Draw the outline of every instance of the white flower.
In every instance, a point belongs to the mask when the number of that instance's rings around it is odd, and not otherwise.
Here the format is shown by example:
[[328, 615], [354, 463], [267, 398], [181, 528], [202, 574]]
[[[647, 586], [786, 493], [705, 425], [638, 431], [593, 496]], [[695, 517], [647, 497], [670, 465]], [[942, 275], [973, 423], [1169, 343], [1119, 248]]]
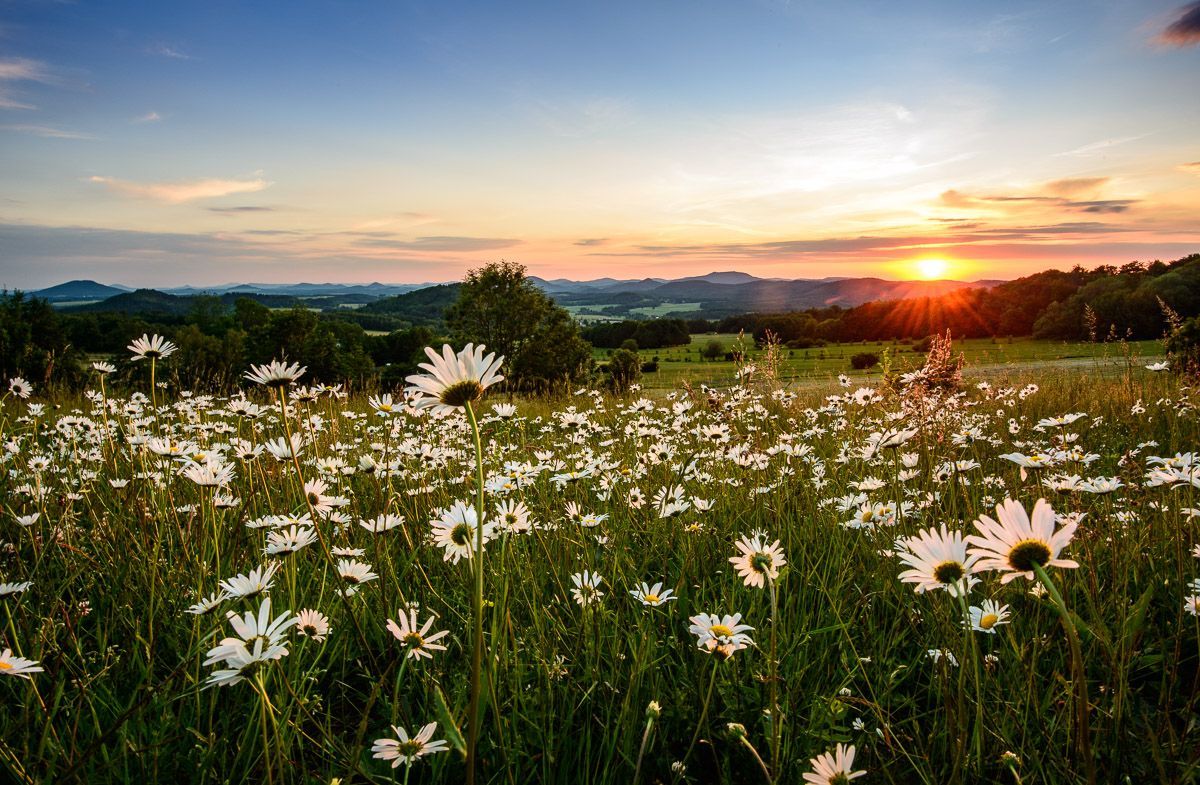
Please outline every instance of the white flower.
[[838, 743], [833, 752], [825, 752], [809, 761], [813, 771], [803, 774], [804, 781], [813, 785], [844, 785], [851, 780], [867, 774], [865, 770], [853, 771], [853, 763], [856, 752], [855, 746]]
[[418, 660], [422, 658], [432, 658], [432, 651], [444, 651], [446, 646], [436, 642], [449, 634], [445, 630], [430, 634], [429, 632], [434, 622], [434, 616], [427, 619], [423, 625], [418, 626], [417, 610], [410, 608], [408, 611], [399, 615], [399, 623], [389, 618], [386, 627], [408, 650], [405, 656]]
[[575, 587], [571, 591], [574, 598], [578, 604], [585, 607], [597, 602], [603, 595], [599, 588], [604, 579], [598, 574], [585, 570], [581, 573], [572, 574], [571, 579]]
[[274, 388], [283, 387], [293, 383], [297, 380], [306, 372], [306, 368], [296, 363], [289, 365], [283, 362], [273, 360], [265, 365], [252, 365], [250, 370], [243, 377], [255, 383]]
[[431, 362], [418, 365], [427, 373], [408, 376], [406, 380], [411, 384], [405, 391], [417, 395], [414, 404], [415, 408], [433, 408], [436, 414], [459, 409], [482, 398], [486, 388], [504, 379], [498, 372], [504, 358], [496, 358], [494, 353], [484, 356], [485, 346], [468, 344], [456, 355], [447, 343], [440, 354], [427, 346], [425, 351]]
[[5, 648], [0, 655], [0, 675], [4, 675], [28, 679], [30, 678], [29, 674], [43, 671], [38, 662], [14, 655], [11, 649]]
[[1061, 550], [1070, 543], [1078, 524], [1070, 521], [1055, 531], [1056, 517], [1050, 505], [1043, 499], [1039, 499], [1034, 506], [1032, 521], [1019, 501], [1008, 499], [995, 508], [999, 522], [983, 514], [975, 523], [980, 534], [966, 537], [967, 542], [978, 547], [971, 550], [971, 555], [979, 558], [975, 568], [979, 572], [993, 570], [1005, 572], [1000, 582], [1006, 583], [1018, 577], [1034, 578], [1033, 566], [1069, 568], [1079, 567], [1076, 561], [1058, 558]]
[[168, 357], [177, 350], [177, 345], [156, 334], [151, 336], [145, 334], [140, 338], [136, 339], [126, 348], [134, 354], [133, 361], [137, 361], [148, 358], [153, 359], [160, 359]]
[[392, 769], [403, 763], [410, 765], [423, 756], [447, 751], [447, 743], [443, 740], [432, 741], [432, 736], [437, 726], [437, 723], [428, 723], [416, 735], [410, 738], [405, 729], [397, 726], [391, 726], [399, 739], [383, 738], [374, 740], [372, 751], [374, 758], [392, 762]]

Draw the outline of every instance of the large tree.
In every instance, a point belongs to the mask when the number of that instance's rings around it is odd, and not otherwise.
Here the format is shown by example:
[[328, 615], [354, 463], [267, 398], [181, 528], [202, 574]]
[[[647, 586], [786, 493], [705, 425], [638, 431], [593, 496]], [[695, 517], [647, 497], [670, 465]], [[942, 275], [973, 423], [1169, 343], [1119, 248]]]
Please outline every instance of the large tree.
[[514, 262], [499, 261], [469, 272], [460, 287], [458, 300], [447, 310], [445, 320], [453, 340], [458, 343], [481, 343], [506, 358], [503, 372], [512, 386], [522, 389], [546, 391], [556, 386], [576, 381], [590, 371], [591, 347], [581, 336], [572, 318], [528, 279], [524, 266]]

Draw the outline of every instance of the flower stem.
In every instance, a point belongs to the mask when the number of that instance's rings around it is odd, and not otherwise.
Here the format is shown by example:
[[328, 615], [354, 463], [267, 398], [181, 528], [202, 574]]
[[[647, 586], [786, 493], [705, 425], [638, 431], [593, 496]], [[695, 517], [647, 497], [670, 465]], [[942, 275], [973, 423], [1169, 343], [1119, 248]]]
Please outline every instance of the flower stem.
[[465, 410], [471, 427], [475, 449], [477, 482], [476, 507], [477, 520], [476, 527], [476, 546], [474, 555], [475, 581], [472, 601], [474, 621], [470, 695], [468, 714], [468, 733], [466, 753], [466, 785], [475, 785], [476, 749], [480, 727], [479, 706], [481, 688], [483, 641], [483, 599], [484, 577], [483, 550], [484, 518], [484, 483], [482, 447], [479, 426], [470, 401], [465, 403]]
[[640, 745], [633, 778], [630, 785], [635, 785], [639, 782], [642, 763], [648, 744], [654, 722], [654, 717], [652, 716], [647, 719]]
[[969, 656], [972, 660], [975, 685], [975, 723], [972, 736], [975, 755], [975, 766], [980, 769], [983, 764], [982, 746], [983, 716], [982, 686], [978, 647], [971, 624], [971, 619], [964, 591], [958, 591], [957, 596], [963, 615], [963, 622], [965, 626], [965, 634], [969, 641], [968, 649], [964, 652], [964, 656]]
[[1078, 753], [1084, 760], [1088, 783], [1095, 784], [1095, 770], [1090, 747], [1089, 706], [1086, 681], [1078, 632], [1062, 597], [1054, 583], [1041, 565], [1035, 562], [1032, 567], [1036, 575], [1051, 597], [1058, 611], [1069, 642], [1076, 695], [1075, 697]]
[[687, 751], [683, 757], [682, 762], [686, 763], [690, 756], [697, 742], [706, 720], [714, 687], [719, 663], [715, 658], [714, 660], [709, 683], [703, 704], [702, 711], [693, 736]]

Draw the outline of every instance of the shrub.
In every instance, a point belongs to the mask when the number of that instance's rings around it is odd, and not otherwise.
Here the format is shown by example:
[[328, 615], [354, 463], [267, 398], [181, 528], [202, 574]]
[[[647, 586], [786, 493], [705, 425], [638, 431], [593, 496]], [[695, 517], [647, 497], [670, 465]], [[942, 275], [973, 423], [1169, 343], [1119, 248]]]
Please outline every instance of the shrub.
[[871, 368], [879, 364], [880, 359], [877, 354], [869, 352], [861, 352], [853, 355], [850, 359], [851, 367], [856, 370], [862, 370]]

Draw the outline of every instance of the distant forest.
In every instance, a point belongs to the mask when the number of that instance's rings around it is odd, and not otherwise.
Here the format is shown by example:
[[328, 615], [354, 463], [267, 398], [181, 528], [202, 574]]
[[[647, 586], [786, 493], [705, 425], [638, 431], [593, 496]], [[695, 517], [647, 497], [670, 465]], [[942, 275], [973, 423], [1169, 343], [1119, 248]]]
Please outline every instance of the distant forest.
[[[247, 365], [285, 356], [310, 366], [310, 379], [397, 382], [413, 369], [423, 347], [446, 334], [443, 313], [459, 297], [459, 284], [430, 287], [349, 308], [316, 311], [294, 298], [201, 295], [175, 296], [144, 289], [92, 304], [63, 309], [19, 293], [0, 295], [0, 375], [20, 375], [37, 383], [80, 384], [86, 377], [86, 360], [100, 356], [124, 356], [127, 343], [146, 332], [163, 334], [181, 347], [171, 365], [179, 383], [194, 389], [219, 388], [237, 383]], [[803, 347], [824, 343], [923, 338], [949, 329], [955, 337], [1021, 336], [1065, 340], [1152, 339], [1162, 337], [1168, 328], [1164, 305], [1186, 319], [1200, 315], [1200, 253], [1174, 261], [1046, 271], [988, 288], [961, 289], [936, 297], [873, 302], [850, 308], [812, 308], [784, 313], [754, 313], [720, 319], [659, 319], [592, 324], [580, 332], [595, 347], [615, 349], [632, 340], [642, 350], [686, 344], [695, 333], [745, 331], [761, 341], [769, 330], [788, 346]]]

